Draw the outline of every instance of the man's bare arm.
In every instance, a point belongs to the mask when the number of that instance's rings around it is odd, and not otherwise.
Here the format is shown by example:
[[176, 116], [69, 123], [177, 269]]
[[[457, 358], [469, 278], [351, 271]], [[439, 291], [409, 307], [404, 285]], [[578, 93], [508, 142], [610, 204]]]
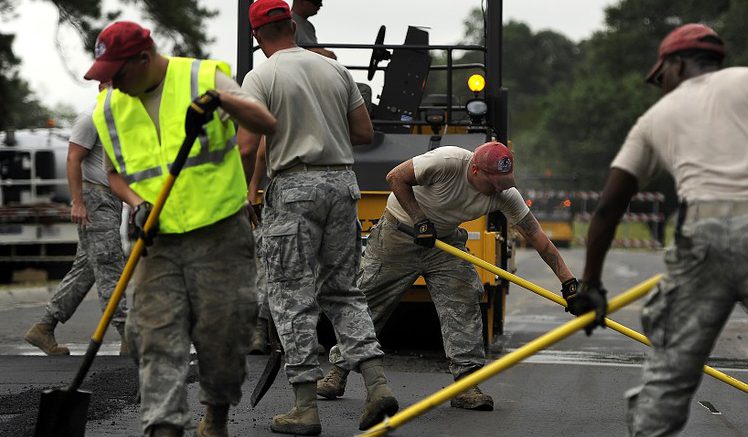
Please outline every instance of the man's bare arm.
[[407, 160], [394, 168], [387, 174], [386, 179], [394, 195], [413, 221], [413, 223], [417, 223], [426, 219], [427, 217], [417, 202], [413, 190], [413, 186], [419, 185], [416, 178], [412, 160]]
[[533, 246], [541, 257], [562, 283], [574, 277], [573, 276], [555, 246], [543, 231], [538, 222], [532, 213], [528, 212], [525, 217], [516, 224], [517, 229], [528, 243]]
[[131, 189], [123, 177], [115, 171], [108, 171], [108, 178], [111, 190], [113, 194], [133, 208], [134, 208], [145, 200], [140, 197], [140, 196]]
[[363, 103], [352, 111], [348, 113], [348, 120], [350, 133], [350, 137], [352, 145], [358, 145], [369, 144], [372, 142], [374, 133], [372, 124], [366, 107]]
[[638, 181], [634, 176], [623, 170], [616, 168], [612, 168], [607, 180], [597, 208], [594, 214], [589, 228], [585, 267], [583, 277], [583, 282], [594, 283], [600, 283], [601, 275], [606, 254], [615, 235], [616, 228], [622, 216], [625, 212], [632, 197], [638, 190]]
[[265, 106], [257, 102], [244, 98], [238, 97], [230, 92], [218, 90], [221, 101], [221, 107], [233, 118], [237, 121], [242, 128], [261, 134], [274, 134], [277, 122], [275, 118]]
[[256, 163], [256, 158], [262, 137], [263, 136], [240, 127], [237, 133], [237, 141], [247, 184], [251, 184], [252, 177]]
[[258, 193], [260, 185], [265, 177], [267, 173], [266, 152], [265, 137], [263, 137], [258, 148], [255, 161], [254, 170], [251, 176], [248, 186], [248, 199], [252, 204], [260, 203], [260, 197]]
[[70, 142], [68, 148], [67, 159], [66, 163], [68, 184], [71, 196], [72, 203], [71, 212], [71, 221], [79, 225], [84, 226], [88, 225], [90, 222], [82, 192], [82, 162], [88, 156], [89, 150], [78, 144]]
[[247, 200], [250, 207], [247, 209], [250, 221], [255, 226], [259, 225], [259, 220], [256, 215], [254, 209], [250, 206], [255, 203], [256, 192], [252, 195], [251, 186], [255, 171], [257, 153], [261, 142], [264, 143], [262, 136], [240, 127], [237, 133], [237, 142], [240, 153], [246, 181], [248, 185]]

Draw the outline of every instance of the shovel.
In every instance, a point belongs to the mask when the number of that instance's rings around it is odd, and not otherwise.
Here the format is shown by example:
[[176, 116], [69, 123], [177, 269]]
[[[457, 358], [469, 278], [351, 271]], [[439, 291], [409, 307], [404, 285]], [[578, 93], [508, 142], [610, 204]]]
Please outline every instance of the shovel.
[[[79, 389], [93, 362], [100, 347], [108, 326], [145, 247], [145, 241], [140, 236], [134, 246], [124, 270], [90, 341], [82, 363], [72, 383], [67, 388], [45, 390], [41, 396], [40, 407], [34, 437], [84, 437], [88, 406], [92, 392]], [[146, 236], [155, 225], [177, 177], [185, 163], [196, 136], [187, 134], [161, 188], [156, 201], [144, 227]], [[202, 108], [192, 103], [192, 107], [199, 112], [203, 112]]]
[[283, 351], [277, 331], [272, 317], [268, 319], [268, 331], [270, 339], [271, 349], [270, 355], [263, 371], [250, 397], [251, 405], [254, 408], [259, 402], [272, 385], [280, 368]]

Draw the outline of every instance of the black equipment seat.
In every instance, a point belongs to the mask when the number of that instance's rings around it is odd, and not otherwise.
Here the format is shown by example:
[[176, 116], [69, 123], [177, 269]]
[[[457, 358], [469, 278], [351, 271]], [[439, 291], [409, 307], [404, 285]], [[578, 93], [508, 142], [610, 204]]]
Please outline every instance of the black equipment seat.
[[[431, 61], [431, 57], [427, 50], [400, 48], [394, 50], [386, 70], [384, 84], [379, 103], [372, 111], [372, 117], [376, 130], [394, 133], [403, 133], [408, 131], [408, 127], [393, 125], [377, 125], [376, 120], [397, 121], [406, 121], [418, 118], [418, 108], [420, 104]], [[428, 32], [409, 25], [406, 36], [404, 46], [412, 45], [425, 46], [429, 44]]]

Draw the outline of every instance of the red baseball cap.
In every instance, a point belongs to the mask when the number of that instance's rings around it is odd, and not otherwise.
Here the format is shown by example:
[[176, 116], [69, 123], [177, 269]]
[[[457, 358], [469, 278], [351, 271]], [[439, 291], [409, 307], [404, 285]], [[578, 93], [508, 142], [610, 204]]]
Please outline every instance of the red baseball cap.
[[[646, 81], [650, 83], [654, 83], [654, 79], [658, 73], [662, 66], [666, 57], [680, 51], [686, 50], [697, 49], [714, 52], [722, 56], [726, 55], [724, 44], [718, 34], [711, 28], [703, 24], [695, 23], [690, 23], [681, 26], [670, 32], [662, 41], [659, 48], [658, 60], [646, 77]], [[716, 38], [719, 42], [712, 40], [706, 37]]]
[[[292, 18], [291, 12], [288, 3], [283, 0], [257, 0], [250, 5], [249, 12], [249, 20], [253, 29], [257, 29], [267, 24]], [[281, 13], [270, 16], [270, 12], [280, 9]]]
[[473, 159], [473, 163], [482, 171], [491, 176], [505, 178], [510, 178], [511, 185], [515, 185], [513, 173], [514, 162], [512, 152], [503, 144], [496, 141], [492, 141], [477, 147], [474, 152]]
[[108, 82], [122, 67], [127, 60], [144, 50], [150, 49], [154, 44], [149, 31], [136, 23], [128, 21], [119, 21], [111, 24], [101, 31], [97, 39], [95, 47], [95, 61], [83, 78], [90, 80], [97, 80], [101, 82]]

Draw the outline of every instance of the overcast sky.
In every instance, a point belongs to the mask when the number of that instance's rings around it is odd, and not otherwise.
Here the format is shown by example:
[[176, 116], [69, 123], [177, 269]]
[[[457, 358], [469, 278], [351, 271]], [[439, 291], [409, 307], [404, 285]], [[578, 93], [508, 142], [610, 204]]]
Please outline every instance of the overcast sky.
[[[41, 101], [50, 107], [60, 103], [66, 103], [79, 110], [93, 104], [97, 90], [95, 84], [81, 80], [83, 75], [92, 62], [92, 56], [84, 52], [78, 36], [73, 30], [65, 27], [58, 29], [56, 8], [47, 2], [20, 0], [14, 15], [2, 18], [2, 33], [15, 33], [14, 52], [22, 60], [21, 75], [28, 81]], [[464, 31], [462, 22], [472, 8], [480, 6], [480, 0], [335, 0], [324, 0], [324, 5], [319, 14], [309, 20], [316, 26], [319, 42], [373, 43], [380, 25], [387, 25], [385, 44], [402, 44], [408, 24], [430, 27], [430, 43], [435, 44], [450, 44], [459, 41]], [[535, 31], [549, 28], [564, 34], [577, 42], [602, 27], [605, 7], [617, 0], [504, 0], [504, 20], [512, 19], [525, 22]], [[209, 49], [212, 58], [224, 60], [236, 67], [236, 46], [237, 0], [203, 0], [201, 4], [208, 4], [219, 11], [219, 15], [207, 23], [206, 30], [216, 41]], [[367, 64], [370, 52], [336, 50], [340, 61], [345, 64]], [[121, 19], [141, 21], [140, 16], [135, 9], [127, 9]], [[376, 93], [381, 84], [381, 72], [372, 84]], [[364, 72], [354, 74], [358, 80], [363, 80]], [[115, 5], [114, 0], [105, 0], [105, 6]], [[255, 62], [260, 62], [265, 58], [259, 53]], [[159, 34], [153, 37], [159, 44]]]

